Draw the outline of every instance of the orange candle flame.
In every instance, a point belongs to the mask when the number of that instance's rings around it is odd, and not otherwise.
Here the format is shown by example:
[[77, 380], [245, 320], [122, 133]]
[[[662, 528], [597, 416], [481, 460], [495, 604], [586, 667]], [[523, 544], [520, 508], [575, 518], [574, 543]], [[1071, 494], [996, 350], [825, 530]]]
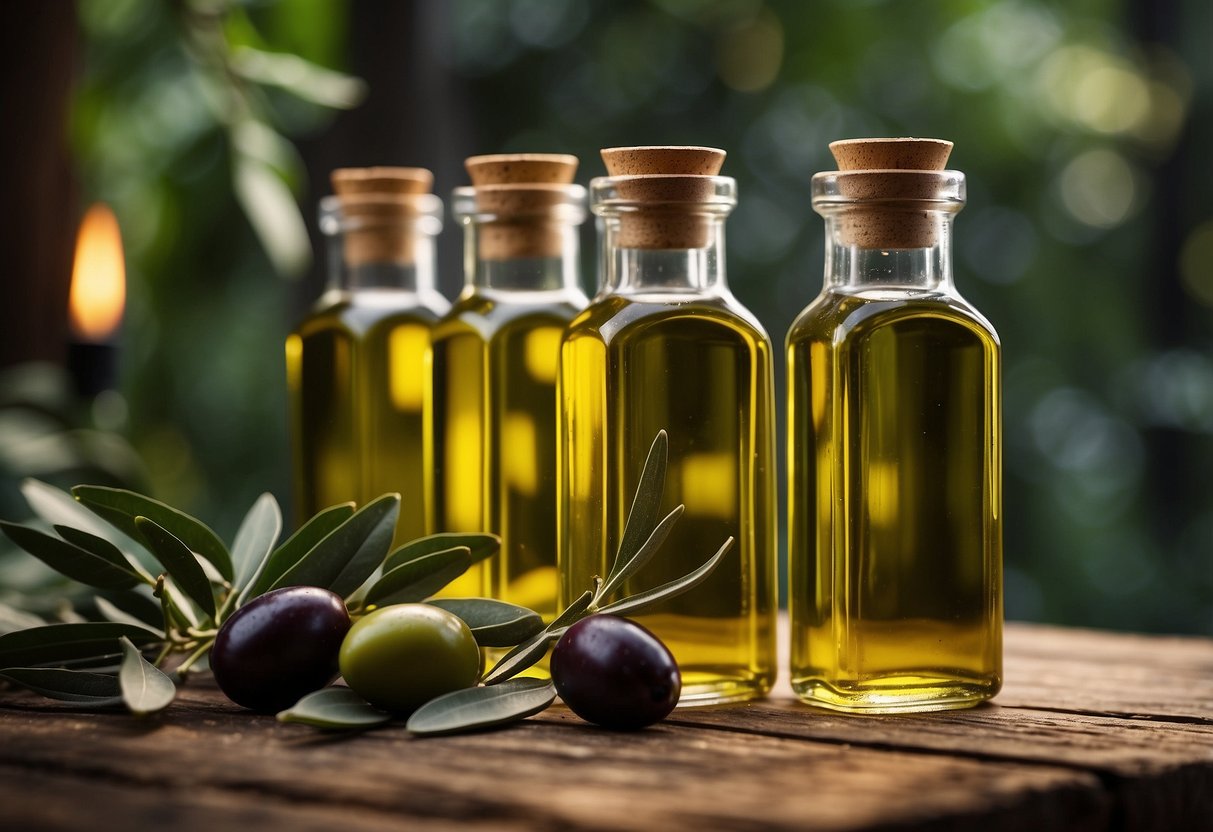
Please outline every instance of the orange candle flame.
[[119, 225], [113, 211], [103, 203], [96, 203], [89, 208], [82, 220], [78, 235], [69, 298], [70, 321], [73, 334], [85, 342], [104, 342], [114, 334], [121, 322], [125, 305], [126, 287], [124, 259]]

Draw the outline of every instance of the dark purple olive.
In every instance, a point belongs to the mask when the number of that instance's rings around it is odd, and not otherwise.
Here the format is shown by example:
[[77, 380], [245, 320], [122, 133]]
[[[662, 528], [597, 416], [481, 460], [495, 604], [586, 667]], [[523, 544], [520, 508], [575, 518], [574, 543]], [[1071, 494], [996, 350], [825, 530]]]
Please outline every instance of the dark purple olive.
[[338, 674], [338, 653], [351, 621], [342, 598], [327, 590], [314, 587], [289, 587], [272, 591], [253, 600], [233, 614], [220, 628], [210, 655], [210, 665], [218, 686], [233, 702], [256, 711], [275, 712], [291, 707], [303, 696], [328, 685]]
[[583, 719], [607, 728], [619, 730], [634, 730], [646, 727], [666, 717], [677, 703], [681, 689], [681, 675], [675, 659], [663, 643], [650, 631], [627, 619], [609, 615], [592, 615], [572, 625], [558, 641], [551, 655], [550, 670], [554, 685], [564, 703]]

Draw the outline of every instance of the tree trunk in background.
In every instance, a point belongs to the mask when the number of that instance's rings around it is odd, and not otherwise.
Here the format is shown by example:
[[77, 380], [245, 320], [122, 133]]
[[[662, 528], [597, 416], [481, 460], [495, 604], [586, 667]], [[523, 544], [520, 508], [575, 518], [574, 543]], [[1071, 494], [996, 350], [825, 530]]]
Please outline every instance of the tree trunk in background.
[[6, 149], [0, 160], [0, 238], [3, 242], [4, 265], [0, 270], [0, 281], [5, 297], [0, 306], [0, 367], [36, 360], [64, 361], [67, 341], [67, 301], [77, 213], [73, 172], [67, 144], [67, 129], [76, 59], [77, 32], [75, 3], [70, 0], [43, 0], [7, 4], [0, 32], [0, 122], [6, 136]]
[[[468, 181], [461, 162], [473, 151], [463, 100], [449, 67], [451, 11], [448, 3], [420, 2], [350, 3], [348, 71], [368, 82], [369, 96], [358, 108], [339, 114], [333, 125], [320, 136], [297, 143], [307, 166], [309, 189], [302, 202], [316, 256], [306, 288], [297, 293], [292, 324], [320, 294], [325, 280], [323, 246], [316, 224], [317, 200], [332, 192], [328, 174], [336, 167], [385, 165], [427, 167], [434, 172], [438, 196], [448, 203], [450, 188]], [[452, 229], [438, 237], [437, 269], [440, 289], [450, 297], [462, 284], [461, 242], [459, 233]]]

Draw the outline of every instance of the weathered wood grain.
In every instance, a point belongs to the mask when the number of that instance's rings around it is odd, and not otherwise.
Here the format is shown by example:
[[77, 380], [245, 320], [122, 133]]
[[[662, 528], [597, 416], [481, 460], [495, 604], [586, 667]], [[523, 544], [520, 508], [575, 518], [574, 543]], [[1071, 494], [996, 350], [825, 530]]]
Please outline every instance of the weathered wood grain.
[[1039, 708], [1098, 714], [1111, 714], [1139, 718], [1186, 721], [1213, 725], [1213, 640], [1189, 637], [1167, 637], [1121, 634], [1023, 624], [1008, 625], [1005, 648], [1005, 687], [995, 701], [1004, 706]]
[[[87, 782], [117, 783], [135, 789], [164, 789], [170, 796], [194, 789], [260, 794], [275, 802], [343, 807], [352, 812], [389, 813], [460, 825], [525, 819], [536, 828], [665, 830], [736, 829], [860, 830], [931, 821], [937, 829], [961, 828], [976, 823], [989, 830], [1036, 828], [1105, 829], [1111, 807], [1097, 777], [1053, 766], [1006, 764], [891, 751], [887, 752], [688, 726], [664, 726], [635, 734], [611, 733], [561, 717], [495, 733], [431, 740], [413, 739], [397, 728], [338, 743], [302, 728], [218, 707], [204, 712], [180, 709], [155, 723], [137, 724], [124, 715], [85, 716], [41, 709], [6, 714], [0, 722], [0, 766], [75, 775]], [[9, 794], [0, 808], [0, 821], [10, 809], [22, 796]]]
[[579, 829], [601, 830], [782, 829], [867, 830], [903, 829], [1064, 830], [1213, 829], [1213, 701], [1206, 700], [1213, 663], [1213, 640], [1163, 639], [1013, 625], [1007, 636], [1008, 685], [995, 704], [967, 711], [891, 717], [850, 717], [809, 708], [783, 693], [768, 701], [733, 707], [679, 710], [665, 723], [637, 734], [616, 734], [587, 726], [561, 706], [507, 731], [421, 741], [396, 728], [341, 740], [240, 710], [207, 684], [191, 684], [167, 713], [145, 721], [120, 713], [90, 713], [19, 692], [0, 691], [0, 829], [34, 830], [175, 828], [184, 832], [229, 828], [466, 830]]

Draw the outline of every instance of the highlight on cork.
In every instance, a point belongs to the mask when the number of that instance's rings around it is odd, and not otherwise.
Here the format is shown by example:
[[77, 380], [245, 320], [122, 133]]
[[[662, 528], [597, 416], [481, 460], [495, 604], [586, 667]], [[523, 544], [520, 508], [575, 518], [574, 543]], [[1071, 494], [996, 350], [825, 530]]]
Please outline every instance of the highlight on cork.
[[618, 216], [618, 244], [627, 248], [660, 249], [702, 248], [710, 243], [713, 223], [718, 221], [705, 208], [708, 204], [722, 202], [717, 197], [721, 170], [727, 154], [722, 149], [699, 146], [659, 146], [608, 147], [600, 152], [611, 183], [620, 201], [630, 204], [633, 209]]
[[835, 183], [838, 195], [850, 203], [846, 211], [837, 217], [843, 242], [866, 249], [886, 249], [924, 248], [937, 244], [941, 220], [937, 212], [925, 209], [925, 203], [939, 203], [944, 186], [960, 174], [944, 172], [954, 144], [950, 141], [925, 138], [867, 138], [835, 141], [828, 145], [838, 165], [838, 172], [818, 174]]
[[330, 175], [345, 230], [343, 257], [348, 266], [357, 266], [372, 263], [393, 263], [408, 265], [415, 261], [418, 235], [417, 218], [440, 212], [440, 203], [432, 193], [433, 175], [427, 168], [376, 166], [361, 168], [337, 168]]
[[477, 223], [477, 251], [483, 260], [510, 260], [560, 257], [566, 244], [570, 222], [567, 207], [573, 204], [577, 215], [584, 216], [584, 190], [573, 183], [579, 164], [577, 156], [555, 153], [520, 153], [471, 156], [464, 161], [472, 184], [476, 210], [480, 217]]

